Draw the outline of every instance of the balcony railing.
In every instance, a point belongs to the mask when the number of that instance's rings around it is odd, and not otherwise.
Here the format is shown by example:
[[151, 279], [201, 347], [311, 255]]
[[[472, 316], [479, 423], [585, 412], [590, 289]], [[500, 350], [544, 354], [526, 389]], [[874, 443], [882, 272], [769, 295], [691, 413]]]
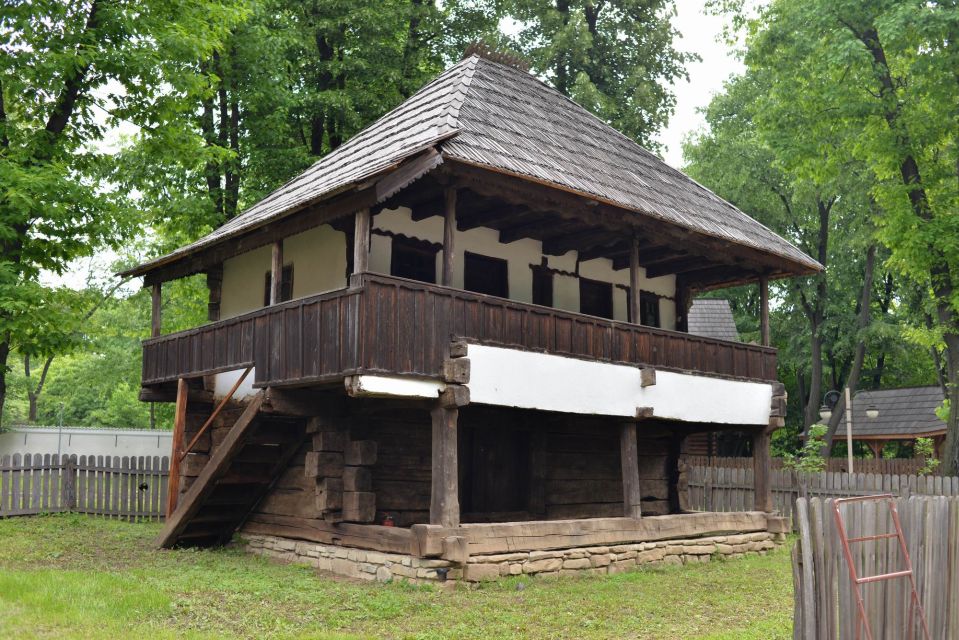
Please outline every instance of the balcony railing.
[[712, 376], [769, 381], [776, 380], [776, 351], [771, 348], [712, 339], [600, 318], [377, 274], [363, 274], [353, 288], [302, 298], [187, 331], [143, 341], [143, 385], [148, 385], [255, 365], [255, 383], [260, 386], [300, 385], [325, 382], [362, 372], [439, 378], [452, 339], [621, 364], [640, 365]]

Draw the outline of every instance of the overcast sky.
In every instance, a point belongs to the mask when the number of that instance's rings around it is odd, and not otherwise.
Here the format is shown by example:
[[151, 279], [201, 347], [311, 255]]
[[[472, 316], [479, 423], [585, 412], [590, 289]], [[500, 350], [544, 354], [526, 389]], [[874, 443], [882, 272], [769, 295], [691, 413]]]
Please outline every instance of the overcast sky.
[[682, 36], [676, 44], [679, 50], [697, 53], [703, 60], [689, 65], [688, 70], [691, 81], [678, 83], [674, 88], [676, 99], [676, 109], [668, 125], [657, 138], [664, 145], [663, 154], [666, 161], [671, 165], [678, 168], [682, 167], [682, 142], [687, 133], [698, 130], [704, 122], [697, 109], [707, 106], [712, 96], [721, 90], [724, 82], [731, 75], [742, 71], [743, 67], [720, 37], [724, 23], [723, 18], [706, 14], [704, 10], [705, 0], [676, 0], [678, 16], [673, 23]]

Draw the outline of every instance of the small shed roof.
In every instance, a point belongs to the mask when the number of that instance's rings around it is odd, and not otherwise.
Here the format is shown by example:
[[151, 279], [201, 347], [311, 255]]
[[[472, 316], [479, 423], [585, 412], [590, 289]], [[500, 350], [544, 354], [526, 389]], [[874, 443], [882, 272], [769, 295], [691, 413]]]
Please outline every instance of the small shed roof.
[[328, 155], [229, 222], [195, 242], [124, 273], [138, 276], [202, 249], [254, 229], [362, 183], [432, 146], [439, 150], [442, 157], [512, 174], [588, 196], [707, 235], [777, 256], [791, 265], [790, 270], [800, 274], [820, 270], [822, 266], [795, 246], [637, 144], [526, 71], [473, 55], [446, 70], [414, 95]]
[[692, 304], [688, 313], [688, 333], [699, 336], [730, 341], [740, 341], [738, 332], [729, 302], [725, 299], [695, 299]]
[[[903, 439], [945, 434], [946, 424], [936, 416], [935, 411], [943, 402], [943, 394], [941, 388], [936, 386], [861, 391], [855, 394], [853, 401], [853, 437]], [[867, 418], [866, 410], [873, 405], [879, 412], [878, 418]], [[837, 437], [846, 437], [846, 427], [844, 419], [837, 429]]]

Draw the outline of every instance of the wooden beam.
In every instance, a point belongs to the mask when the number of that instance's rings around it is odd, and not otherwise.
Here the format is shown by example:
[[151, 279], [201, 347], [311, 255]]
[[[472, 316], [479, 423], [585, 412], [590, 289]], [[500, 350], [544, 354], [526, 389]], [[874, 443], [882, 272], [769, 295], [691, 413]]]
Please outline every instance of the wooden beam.
[[354, 227], [353, 275], [367, 272], [369, 267], [371, 217], [369, 208], [359, 209], [355, 214]]
[[440, 284], [450, 288], [453, 284], [453, 279], [455, 244], [456, 216], [457, 192], [456, 187], [447, 187], [445, 191], [444, 224], [443, 249], [443, 263]]
[[457, 432], [458, 410], [437, 405], [431, 412], [432, 428], [432, 482], [430, 512], [430, 524], [446, 527], [457, 527], [460, 523], [460, 514], [458, 498], [458, 441]]
[[283, 261], [283, 240], [280, 239], [273, 242], [272, 247], [271, 272], [270, 305], [278, 304], [281, 300]]
[[543, 253], [547, 255], [563, 255], [572, 250], [583, 250], [588, 249], [598, 244], [605, 244], [618, 239], [617, 230], [605, 228], [594, 228], [581, 233], [570, 233], [556, 239], [543, 241]]
[[151, 298], [152, 296], [151, 317], [151, 337], [157, 337], [161, 335], [162, 323], [161, 312], [162, 314], [162, 298], [161, 283], [157, 282], [152, 285]]
[[623, 484], [624, 510], [624, 517], [638, 518], [642, 517], [641, 508], [641, 489], [639, 473], [636, 422], [630, 422], [621, 424], [620, 441], [621, 467]]
[[177, 506], [179, 490], [181, 453], [183, 445], [184, 434], [186, 423], [187, 408], [189, 389], [186, 379], [180, 378], [177, 384], [177, 397], [174, 418], [174, 424], [170, 462], [166, 515], [167, 519], [173, 514]]
[[497, 228], [505, 221], [513, 222], [529, 212], [527, 207], [504, 204], [502, 205], [487, 205], [482, 209], [468, 214], [461, 211], [457, 224], [457, 229], [461, 231], [469, 230], [480, 227]]
[[645, 236], [659, 238], [684, 247], [689, 253], [711, 258], [724, 263], [732, 262], [734, 258], [741, 258], [757, 268], [766, 267], [784, 274], [796, 275], [815, 272], [814, 270], [784, 257], [728, 240], [716, 238], [609, 203], [601, 202], [592, 207], [587, 204], [588, 197], [552, 184], [541, 184], [536, 181], [474, 165], [467, 162], [449, 159], [448, 165], [459, 181], [478, 193], [494, 195], [541, 210], [555, 211], [564, 217], [604, 224], [610, 228], [635, 229]]
[[556, 224], [561, 224], [561, 221], [556, 221], [553, 217], [546, 214], [532, 212], [528, 212], [511, 225], [499, 227], [499, 239], [501, 243], [508, 244], [524, 238], [541, 239], [546, 232], [554, 228]]
[[220, 309], [222, 297], [223, 267], [222, 263], [209, 268], [206, 273], [206, 281], [209, 295], [208, 298], [208, 321], [213, 322], [220, 320]]
[[771, 342], [769, 315], [769, 280], [767, 276], [761, 276], [759, 282], [761, 314], [760, 322], [761, 328], [761, 344], [764, 346], [770, 346]]
[[770, 451], [771, 435], [770, 431], [764, 427], [754, 432], [752, 445], [753, 451], [754, 481], [754, 510], [769, 513], [773, 511], [773, 499], [771, 481], [771, 455]]
[[640, 297], [640, 277], [639, 273], [640, 265], [640, 252], [638, 240], [635, 236], [631, 239], [630, 246], [630, 263], [629, 267], [630, 279], [630, 298], [629, 321], [634, 324], [639, 324], [641, 319], [640, 308], [641, 310]]
[[582, 262], [599, 258], [606, 258], [611, 260], [616, 256], [628, 254], [630, 250], [628, 244], [624, 244], [619, 239], [614, 242], [598, 245], [583, 249], [578, 252], [578, 259]]

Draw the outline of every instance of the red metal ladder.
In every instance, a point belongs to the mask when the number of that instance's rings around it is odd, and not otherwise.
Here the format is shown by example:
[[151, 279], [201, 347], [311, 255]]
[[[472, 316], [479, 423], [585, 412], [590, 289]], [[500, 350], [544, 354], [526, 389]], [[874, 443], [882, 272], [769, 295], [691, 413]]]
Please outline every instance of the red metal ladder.
[[[909, 640], [914, 639], [915, 617], [917, 611], [925, 639], [931, 640], [923, 608], [918, 595], [914, 573], [902, 529], [894, 496], [890, 494], [835, 499], [833, 502], [834, 514], [847, 565], [849, 570], [857, 607], [857, 619], [855, 627], [855, 639], [860, 640], [862, 627], [865, 631], [867, 640], [875, 640], [865, 609], [861, 585], [871, 583], [908, 577], [911, 588], [909, 612]], [[906, 568], [897, 571], [871, 576], [860, 577], [857, 572], [849, 544], [889, 539], [897, 538]], [[887, 504], [896, 532], [849, 538], [846, 529], [841, 510], [842, 504], [872, 501]]]

